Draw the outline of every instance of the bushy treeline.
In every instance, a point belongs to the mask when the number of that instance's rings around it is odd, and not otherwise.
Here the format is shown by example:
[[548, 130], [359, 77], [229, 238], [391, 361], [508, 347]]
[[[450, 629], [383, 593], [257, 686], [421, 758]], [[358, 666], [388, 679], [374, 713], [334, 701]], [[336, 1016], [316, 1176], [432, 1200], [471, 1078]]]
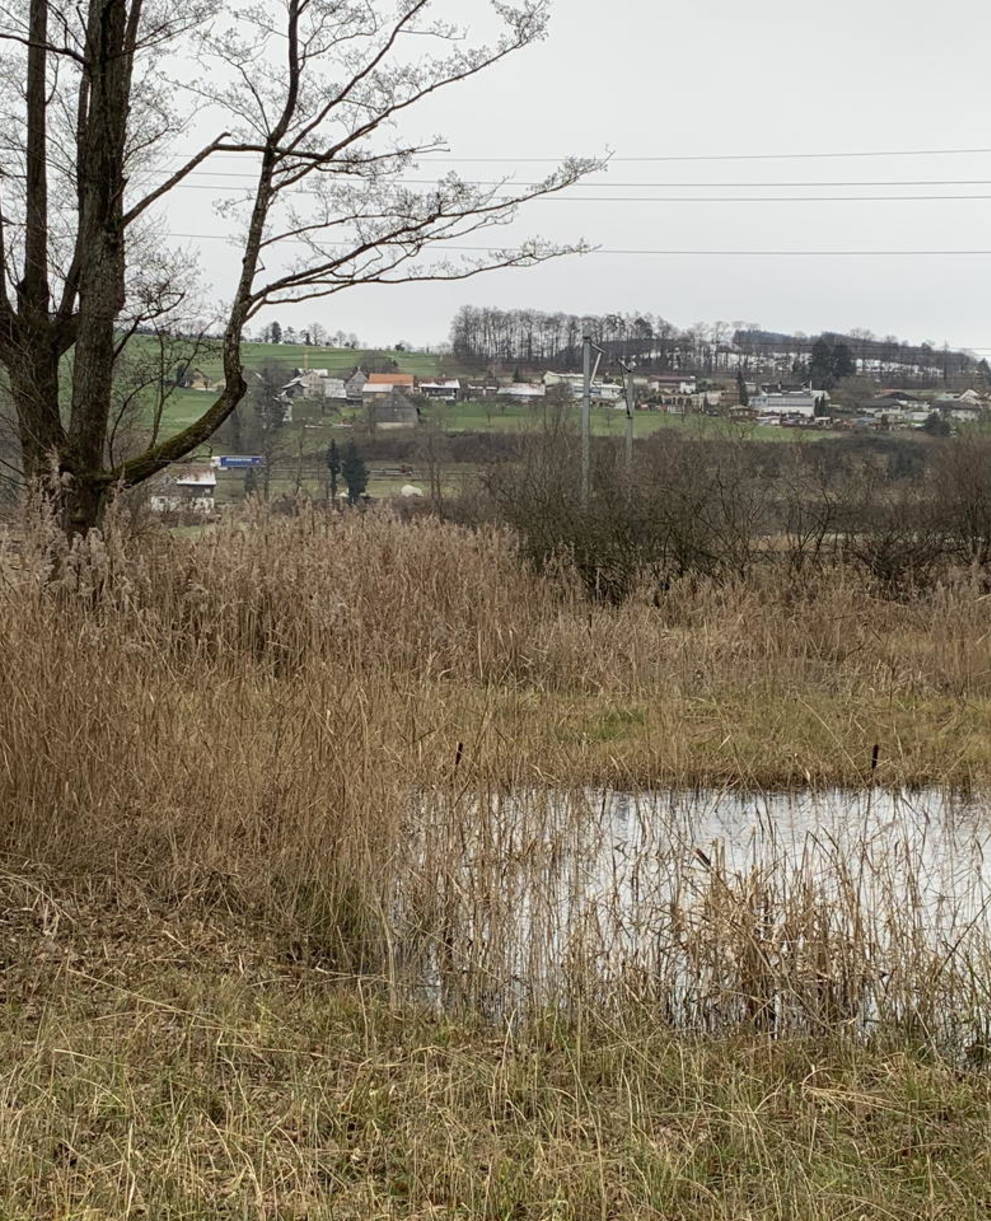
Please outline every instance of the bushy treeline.
[[930, 587], [953, 568], [972, 565], [991, 572], [991, 440], [961, 437], [933, 444], [875, 440], [787, 446], [732, 442], [698, 442], [663, 433], [637, 445], [633, 469], [628, 472], [621, 448], [611, 442], [594, 445], [589, 501], [583, 505], [578, 476], [580, 461], [577, 438], [563, 430], [531, 438], [518, 461], [491, 466], [482, 474], [479, 496], [451, 508], [463, 517], [504, 522], [519, 532], [525, 556], [539, 569], [565, 560], [573, 564], [590, 594], [619, 602], [646, 580], [660, 595], [673, 582], [690, 575], [737, 579], [769, 564], [799, 573], [826, 565], [847, 564], [868, 574], [883, 595], [901, 597]]

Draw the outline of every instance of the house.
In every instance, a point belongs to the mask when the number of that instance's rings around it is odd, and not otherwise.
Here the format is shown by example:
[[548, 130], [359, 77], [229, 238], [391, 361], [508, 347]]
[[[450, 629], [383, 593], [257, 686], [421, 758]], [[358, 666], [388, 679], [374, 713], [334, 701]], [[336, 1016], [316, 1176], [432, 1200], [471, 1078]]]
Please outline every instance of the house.
[[415, 379], [412, 374], [398, 373], [373, 373], [368, 376], [365, 385], [380, 386], [399, 389], [409, 393], [414, 391], [416, 387]]
[[691, 375], [679, 373], [653, 374], [649, 379], [649, 384], [653, 390], [680, 395], [694, 395], [697, 391], [697, 379]]
[[216, 474], [212, 467], [187, 465], [169, 468], [156, 483], [150, 499], [151, 509], [156, 512], [190, 513], [208, 515], [215, 511]]
[[904, 390], [894, 389], [885, 389], [880, 392], [875, 401], [885, 400], [889, 403], [895, 403], [901, 407], [910, 405], [920, 407], [925, 405], [925, 400]]
[[362, 402], [362, 397], [363, 389], [368, 380], [368, 375], [358, 367], [349, 377], [346, 381], [345, 386], [346, 398], [348, 402]]
[[282, 386], [279, 397], [289, 400], [305, 396], [308, 393], [305, 379], [301, 376], [296, 376], [283, 386]]
[[546, 397], [546, 386], [542, 384], [520, 383], [511, 383], [506, 385], [501, 385], [498, 390], [498, 397], [515, 402], [522, 402], [535, 401]]
[[963, 421], [977, 421], [987, 408], [975, 391], [966, 391], [959, 395], [947, 394], [936, 399], [933, 405], [943, 416]]
[[432, 382], [420, 382], [419, 387], [419, 392], [426, 397], [449, 402], [457, 402], [462, 396], [461, 382], [457, 379], [451, 379]]
[[564, 385], [570, 387], [573, 393], [580, 394], [583, 386], [583, 374], [579, 372], [558, 373], [549, 371], [544, 374], [542, 381], [546, 387]]
[[484, 399], [493, 398], [498, 395], [500, 388], [497, 384], [487, 383], [470, 382], [467, 386], [467, 397], [470, 399]]
[[759, 415], [791, 416], [811, 419], [815, 417], [817, 404], [821, 401], [825, 404], [829, 401], [828, 392], [807, 387], [798, 389], [771, 391], [765, 388], [761, 393], [752, 397], [750, 405]]
[[593, 404], [610, 405], [616, 405], [624, 403], [624, 389], [621, 385], [610, 383], [593, 383], [591, 389], [591, 399]]
[[419, 421], [419, 410], [401, 390], [395, 387], [385, 387], [387, 393], [383, 395], [376, 392], [367, 397], [368, 385], [366, 388], [368, 419], [370, 428], [395, 429], [415, 427]]
[[[570, 374], [545, 373], [543, 380], [544, 389], [562, 387], [574, 398], [580, 399], [584, 392], [584, 378], [582, 374]], [[623, 398], [623, 387], [616, 384], [596, 381], [590, 386], [592, 404], [605, 405], [614, 405]], [[499, 394], [505, 394], [507, 387], [500, 387]], [[523, 394], [513, 397], [528, 397]], [[523, 383], [514, 383], [515, 386]]]
[[321, 381], [320, 389], [324, 398], [329, 400], [342, 402], [346, 400], [348, 396], [347, 391], [347, 382], [342, 378], [326, 376]]
[[200, 391], [209, 391], [214, 388], [214, 384], [213, 380], [209, 378], [200, 369], [194, 369], [186, 373], [184, 380], [184, 387], [188, 389]]

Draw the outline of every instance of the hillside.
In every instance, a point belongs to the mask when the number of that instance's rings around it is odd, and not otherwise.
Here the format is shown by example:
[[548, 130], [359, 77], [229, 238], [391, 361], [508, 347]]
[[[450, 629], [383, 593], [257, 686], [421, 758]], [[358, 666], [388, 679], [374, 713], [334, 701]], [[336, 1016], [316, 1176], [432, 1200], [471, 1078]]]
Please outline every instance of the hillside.
[[[395, 362], [400, 372], [408, 372], [422, 378], [438, 374], [440, 358], [439, 354], [420, 352], [398, 352], [379, 349], [362, 349], [358, 350], [286, 344], [249, 342], [242, 345], [242, 362], [245, 369], [258, 369], [265, 365], [274, 365], [288, 369], [305, 367], [325, 368], [333, 372], [345, 373], [359, 365], [378, 360], [390, 360]], [[219, 377], [221, 373], [220, 355], [219, 351], [198, 357], [194, 365], [210, 377]]]

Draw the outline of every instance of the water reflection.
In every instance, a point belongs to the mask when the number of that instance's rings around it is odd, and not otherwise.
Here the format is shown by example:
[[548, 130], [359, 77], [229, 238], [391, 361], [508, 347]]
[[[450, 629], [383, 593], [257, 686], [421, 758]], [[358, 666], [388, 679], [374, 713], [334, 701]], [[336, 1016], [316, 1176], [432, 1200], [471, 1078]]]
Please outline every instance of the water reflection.
[[838, 790], [753, 794], [725, 791], [631, 793], [585, 789], [571, 793], [541, 791], [425, 798], [415, 818], [413, 884], [403, 903], [410, 936], [402, 941], [404, 957], [440, 1004], [464, 999], [494, 1009], [550, 996], [609, 995], [623, 988], [657, 996], [673, 1019], [707, 1027], [756, 1015], [774, 1024], [847, 1020], [863, 1023], [918, 1011], [922, 996], [944, 1014], [970, 1013], [986, 1001], [984, 980], [991, 980], [991, 819], [984, 799], [967, 800], [938, 791]]

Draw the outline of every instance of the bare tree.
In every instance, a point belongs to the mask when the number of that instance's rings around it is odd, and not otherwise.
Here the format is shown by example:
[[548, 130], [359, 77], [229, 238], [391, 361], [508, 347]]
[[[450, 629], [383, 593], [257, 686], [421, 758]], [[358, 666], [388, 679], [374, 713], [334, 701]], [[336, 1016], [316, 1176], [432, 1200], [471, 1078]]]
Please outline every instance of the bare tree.
[[[576, 182], [600, 163], [570, 158], [537, 186], [473, 185], [447, 174], [430, 189], [413, 191], [399, 179], [422, 155], [443, 147], [400, 134], [409, 112], [443, 89], [468, 80], [546, 35], [550, 0], [491, 0], [502, 33], [489, 45], [471, 45], [463, 28], [431, 16], [440, 0], [263, 0], [234, 13], [217, 0], [89, 0], [57, 7], [46, 0], [0, 0], [3, 169], [0, 176], [0, 362], [7, 371], [26, 475], [38, 479], [54, 466], [61, 521], [70, 535], [97, 525], [110, 490], [139, 483], [206, 441], [246, 392], [239, 351], [245, 328], [265, 306], [328, 296], [358, 284], [462, 279], [496, 267], [527, 266], [575, 249], [533, 240], [510, 248], [486, 241], [486, 231], [512, 220], [521, 204]], [[227, 216], [235, 234], [240, 265], [220, 332], [225, 386], [194, 423], [117, 461], [110, 452], [116, 370], [127, 334], [155, 320], [164, 328], [184, 299], [182, 282], [160, 274], [157, 294], [135, 292], [150, 249], [167, 264], [161, 221], [171, 193], [218, 154], [241, 156], [250, 185], [227, 204]], [[175, 137], [216, 122], [215, 134], [171, 171], [159, 168]], [[169, 81], [167, 65], [195, 61], [199, 66], [189, 81]], [[73, 353], [63, 396], [59, 367]], [[424, 260], [425, 251], [447, 244], [447, 255]]]

